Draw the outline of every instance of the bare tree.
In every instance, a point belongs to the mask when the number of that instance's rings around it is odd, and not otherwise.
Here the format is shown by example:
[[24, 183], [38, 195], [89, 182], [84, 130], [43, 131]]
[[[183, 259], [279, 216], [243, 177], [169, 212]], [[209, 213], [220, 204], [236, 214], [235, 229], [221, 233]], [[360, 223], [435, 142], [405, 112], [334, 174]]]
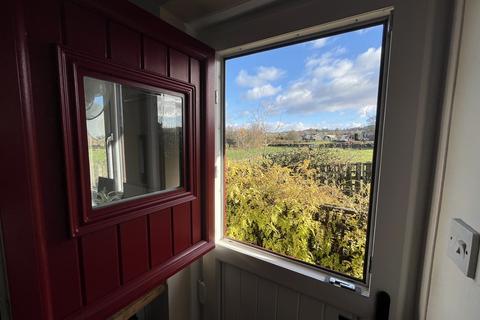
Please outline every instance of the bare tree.
[[293, 141], [297, 141], [301, 140], [301, 136], [299, 132], [295, 131], [291, 130], [293, 131], [289, 131], [286, 135], [286, 140]]

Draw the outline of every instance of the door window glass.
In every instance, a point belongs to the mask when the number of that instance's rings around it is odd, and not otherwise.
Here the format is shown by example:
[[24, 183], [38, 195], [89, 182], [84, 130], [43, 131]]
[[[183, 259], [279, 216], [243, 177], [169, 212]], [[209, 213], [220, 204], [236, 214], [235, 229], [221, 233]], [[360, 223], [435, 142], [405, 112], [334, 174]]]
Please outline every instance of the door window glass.
[[378, 124], [380, 105], [384, 28], [383, 24], [228, 59], [225, 62], [225, 237], [258, 247], [289, 258], [361, 280], [365, 279], [367, 253], [372, 211]]

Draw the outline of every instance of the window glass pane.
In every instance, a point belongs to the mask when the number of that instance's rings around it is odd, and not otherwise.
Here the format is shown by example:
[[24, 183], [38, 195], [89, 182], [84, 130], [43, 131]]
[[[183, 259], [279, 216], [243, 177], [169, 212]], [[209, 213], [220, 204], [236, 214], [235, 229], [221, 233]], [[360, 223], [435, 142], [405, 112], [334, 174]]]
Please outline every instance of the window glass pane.
[[112, 202], [161, 191], [175, 189], [181, 187], [181, 177], [183, 122], [183, 96], [168, 92], [159, 93], [92, 78], [84, 77], [86, 118], [87, 124], [89, 165], [93, 207], [104, 205]]
[[379, 91], [384, 25], [370, 27], [225, 60], [225, 187], [226, 211], [225, 236], [306, 263], [334, 271], [356, 279], [364, 280], [373, 176]]

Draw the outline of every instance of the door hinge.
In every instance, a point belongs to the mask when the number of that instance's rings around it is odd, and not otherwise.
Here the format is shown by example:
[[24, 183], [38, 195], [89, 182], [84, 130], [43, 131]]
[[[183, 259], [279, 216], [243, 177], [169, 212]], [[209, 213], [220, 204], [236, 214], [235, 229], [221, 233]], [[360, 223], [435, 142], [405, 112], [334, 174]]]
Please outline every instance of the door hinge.
[[373, 257], [374, 256], [370, 256], [368, 268], [368, 273], [372, 273]]
[[219, 104], [218, 103], [219, 98], [218, 100], [219, 97], [218, 90], [215, 90], [215, 104]]
[[206, 303], [207, 292], [207, 288], [205, 283], [201, 280], [197, 280], [197, 295], [199, 303], [203, 305]]

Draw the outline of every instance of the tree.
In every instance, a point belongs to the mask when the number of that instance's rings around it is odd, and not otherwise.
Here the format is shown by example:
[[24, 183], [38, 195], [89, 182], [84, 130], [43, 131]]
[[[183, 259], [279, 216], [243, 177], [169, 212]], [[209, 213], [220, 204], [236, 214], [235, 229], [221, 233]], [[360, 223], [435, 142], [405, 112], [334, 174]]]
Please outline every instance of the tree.
[[288, 131], [286, 135], [286, 140], [293, 141], [299, 141], [301, 140], [301, 136], [299, 132], [297, 131]]
[[262, 108], [260, 108], [251, 114], [251, 120], [246, 124], [241, 127], [237, 127], [229, 126], [226, 127], [225, 136], [226, 142], [228, 146], [242, 148], [256, 148], [264, 146], [267, 144], [267, 134], [266, 125], [264, 120], [266, 111]]

